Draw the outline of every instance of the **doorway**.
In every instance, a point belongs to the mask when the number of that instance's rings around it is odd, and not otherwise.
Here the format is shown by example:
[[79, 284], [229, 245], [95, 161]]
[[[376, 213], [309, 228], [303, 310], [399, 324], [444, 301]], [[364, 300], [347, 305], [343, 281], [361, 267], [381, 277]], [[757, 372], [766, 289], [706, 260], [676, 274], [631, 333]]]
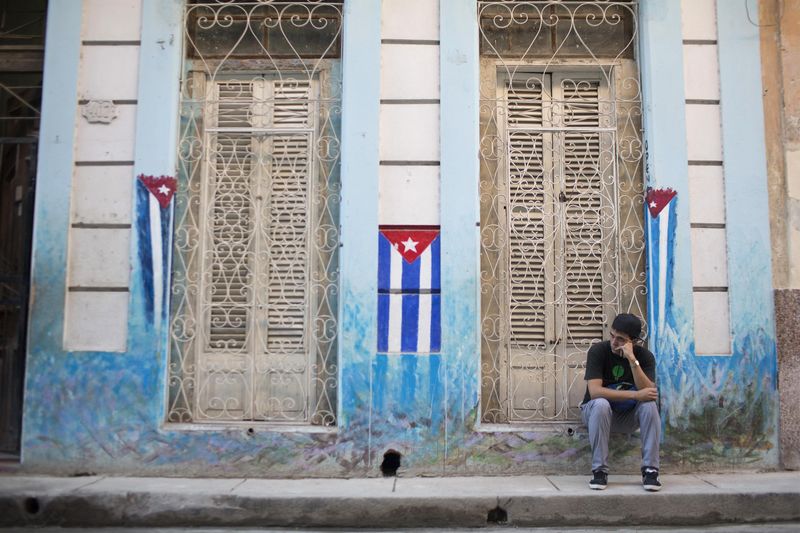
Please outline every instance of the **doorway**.
[[0, 4], [0, 460], [18, 457], [20, 446], [27, 321], [30, 286], [30, 263], [37, 154], [41, 104], [45, 25], [47, 0], [2, 0]]

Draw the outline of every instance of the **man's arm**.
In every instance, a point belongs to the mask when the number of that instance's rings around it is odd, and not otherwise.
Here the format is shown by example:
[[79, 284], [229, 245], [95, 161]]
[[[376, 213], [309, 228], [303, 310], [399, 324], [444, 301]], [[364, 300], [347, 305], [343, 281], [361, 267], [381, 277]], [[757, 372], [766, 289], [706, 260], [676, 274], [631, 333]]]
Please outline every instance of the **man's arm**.
[[602, 379], [590, 379], [587, 383], [588, 388], [591, 399], [604, 398], [610, 401], [621, 401], [633, 399], [641, 402], [654, 401], [657, 399], [657, 391], [655, 387], [647, 387], [636, 390], [616, 390], [602, 386]]
[[640, 390], [651, 388], [655, 389], [656, 387], [655, 383], [646, 375], [640, 363], [635, 356], [632, 342], [627, 342], [622, 348], [624, 357], [628, 360], [633, 376], [636, 388]]

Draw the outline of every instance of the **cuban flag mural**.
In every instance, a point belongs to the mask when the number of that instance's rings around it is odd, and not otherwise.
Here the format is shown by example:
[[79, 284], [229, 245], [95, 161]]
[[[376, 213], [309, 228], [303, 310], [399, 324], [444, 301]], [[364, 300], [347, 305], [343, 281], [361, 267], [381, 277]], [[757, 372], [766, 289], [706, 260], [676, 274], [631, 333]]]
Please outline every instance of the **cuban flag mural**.
[[440, 247], [439, 228], [428, 226], [405, 227], [381, 226], [379, 234], [378, 297], [378, 353], [435, 353], [440, 351]]
[[671, 291], [674, 261], [673, 255], [676, 223], [677, 192], [669, 188], [658, 189], [648, 188], [646, 196], [647, 210], [645, 218], [648, 241], [648, 294], [649, 328], [651, 339], [655, 340], [663, 333], [663, 329], [667, 322], [667, 313], [670, 308]]
[[167, 176], [151, 176], [140, 174], [137, 181], [136, 192], [136, 229], [138, 237], [138, 253], [142, 267], [146, 317], [151, 324], [156, 316], [164, 320], [167, 311], [165, 301], [168, 289], [169, 251], [168, 247], [172, 213], [169, 207], [177, 186], [176, 178]]

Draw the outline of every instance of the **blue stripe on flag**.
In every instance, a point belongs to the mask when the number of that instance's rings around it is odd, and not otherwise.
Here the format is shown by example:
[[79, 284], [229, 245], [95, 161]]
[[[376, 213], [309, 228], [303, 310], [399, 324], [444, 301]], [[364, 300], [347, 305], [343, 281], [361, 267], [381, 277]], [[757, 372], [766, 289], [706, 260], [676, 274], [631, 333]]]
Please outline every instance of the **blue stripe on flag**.
[[161, 219], [162, 264], [162, 291], [163, 296], [162, 303], [162, 320], [166, 320], [168, 316], [168, 312], [170, 305], [170, 295], [169, 284], [172, 276], [170, 268], [171, 256], [172, 213], [172, 207], [174, 203], [174, 196], [173, 200], [166, 208], [160, 209]]
[[401, 346], [401, 351], [406, 352], [417, 352], [419, 308], [419, 295], [403, 295], [402, 297], [402, 323]]
[[440, 289], [440, 238], [438, 235], [432, 242], [430, 246], [431, 250], [431, 276], [430, 287], [433, 289]]
[[439, 352], [441, 348], [440, 310], [440, 295], [434, 293], [431, 297], [430, 337], [430, 352]]
[[[678, 198], [675, 196], [667, 207], [669, 209], [667, 229], [667, 235], [661, 237], [667, 240], [666, 252], [667, 256], [663, 262], [666, 269], [665, 283], [665, 287], [673, 287], [673, 281], [674, 265], [673, 256], [675, 233], [677, 218], [677, 206]], [[672, 304], [672, 290], [666, 290], [664, 295], [665, 303], [665, 316], [663, 318], [665, 324], [669, 322], [670, 312]]]
[[658, 293], [659, 277], [659, 264], [658, 260], [659, 254], [659, 246], [658, 231], [659, 225], [658, 218], [650, 216], [649, 212], [646, 212], [646, 219], [648, 222], [648, 236], [649, 254], [648, 268], [650, 271], [648, 292], [650, 297], [650, 307], [648, 310], [651, 320], [651, 328], [649, 332], [652, 335], [657, 335], [657, 328], [659, 323], [658, 310], [658, 305], [659, 297]]
[[388, 352], [389, 336], [389, 323], [390, 295], [388, 294], [378, 294], [378, 352]]
[[379, 248], [378, 253], [379, 257], [378, 274], [378, 290], [386, 290], [390, 289], [391, 260], [392, 246], [388, 239], [384, 235], [379, 232]]
[[153, 261], [150, 234], [150, 213], [149, 206], [150, 192], [141, 180], [136, 179], [136, 212], [138, 250], [143, 286], [143, 292], [145, 299], [145, 314], [147, 322], [152, 324], [154, 317], [154, 298]]
[[403, 259], [402, 264], [402, 290], [420, 290], [420, 264], [421, 262], [418, 257], [414, 262], [410, 264]]

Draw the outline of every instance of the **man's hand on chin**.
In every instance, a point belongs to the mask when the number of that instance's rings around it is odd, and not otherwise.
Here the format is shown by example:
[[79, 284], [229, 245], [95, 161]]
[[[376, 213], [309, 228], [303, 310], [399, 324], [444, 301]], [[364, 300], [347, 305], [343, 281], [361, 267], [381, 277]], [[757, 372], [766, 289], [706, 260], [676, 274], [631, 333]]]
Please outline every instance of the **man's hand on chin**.
[[633, 343], [629, 341], [622, 345], [619, 349], [615, 350], [612, 349], [612, 352], [616, 355], [627, 359], [630, 361], [634, 360]]

